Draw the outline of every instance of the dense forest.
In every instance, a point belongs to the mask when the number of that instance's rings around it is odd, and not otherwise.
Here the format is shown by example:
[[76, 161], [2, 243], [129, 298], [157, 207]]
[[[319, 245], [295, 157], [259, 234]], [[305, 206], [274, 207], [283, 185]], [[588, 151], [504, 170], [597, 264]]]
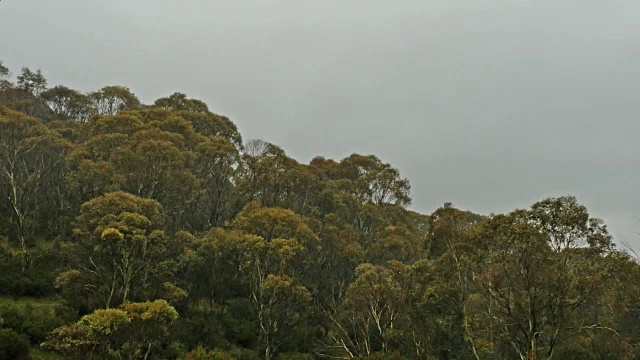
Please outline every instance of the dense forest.
[[205, 103], [178, 92], [145, 105], [125, 86], [108, 86], [86, 94], [61, 85], [49, 87], [43, 72], [24, 68], [15, 76], [0, 62], [0, 359], [154, 359], [215, 360], [408, 359], [640, 359], [640, 266], [634, 252], [617, 249], [605, 226], [572, 196], [543, 199], [527, 208], [486, 217], [445, 204], [428, 216], [410, 210], [410, 183], [391, 165], [372, 155], [354, 154], [338, 161], [317, 156], [307, 164], [296, 161], [277, 145], [261, 140], [244, 141], [231, 119], [212, 112]]

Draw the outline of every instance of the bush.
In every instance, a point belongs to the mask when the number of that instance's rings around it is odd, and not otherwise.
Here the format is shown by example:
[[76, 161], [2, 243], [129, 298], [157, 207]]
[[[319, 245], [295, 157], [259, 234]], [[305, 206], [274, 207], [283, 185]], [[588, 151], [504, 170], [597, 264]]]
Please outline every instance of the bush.
[[186, 344], [189, 349], [193, 348], [200, 344], [222, 346], [224, 347], [226, 343], [224, 333], [225, 330], [220, 322], [212, 315], [205, 312], [192, 311], [177, 320], [173, 328], [173, 340]]
[[249, 300], [241, 298], [229, 299], [227, 311], [222, 318], [224, 328], [226, 332], [226, 339], [231, 342], [247, 348], [252, 347], [258, 340], [259, 336], [257, 324], [255, 322], [255, 316], [252, 304]]
[[4, 245], [0, 244], [0, 295], [21, 296], [30, 296], [35, 297], [52, 294], [54, 291], [53, 283], [55, 270], [58, 265], [55, 255], [52, 251], [45, 249], [33, 249], [32, 256], [38, 256], [38, 266], [29, 268], [26, 272], [22, 272], [22, 264], [21, 255], [12, 253]]
[[75, 320], [77, 316], [71, 309], [61, 306], [57, 306], [41, 309], [35, 308], [28, 303], [23, 310], [25, 321], [22, 327], [23, 330], [33, 344], [39, 344], [45, 340], [52, 330]]
[[17, 360], [28, 359], [29, 353], [29, 345], [25, 337], [10, 329], [0, 329], [0, 360]]
[[232, 356], [225, 352], [219, 351], [208, 351], [201, 347], [199, 347], [187, 353], [183, 358], [183, 360], [236, 360], [236, 358]]
[[22, 267], [21, 261], [19, 257], [12, 254], [4, 245], [0, 245], [0, 295], [19, 295], [21, 284], [24, 281], [21, 269]]
[[234, 348], [230, 350], [229, 351], [229, 355], [230, 354], [235, 358], [239, 360], [259, 360], [263, 358], [263, 357], [259, 355], [256, 351], [244, 348], [241, 348], [237, 347], [239, 348]]
[[47, 336], [53, 329], [75, 320], [77, 316], [71, 309], [61, 306], [56, 305], [48, 307], [36, 308], [29, 302], [23, 307], [12, 304], [6, 304], [0, 305], [0, 319], [2, 319], [0, 325], [4, 328], [10, 329], [19, 334], [23, 334], [33, 344], [38, 344], [45, 340]]

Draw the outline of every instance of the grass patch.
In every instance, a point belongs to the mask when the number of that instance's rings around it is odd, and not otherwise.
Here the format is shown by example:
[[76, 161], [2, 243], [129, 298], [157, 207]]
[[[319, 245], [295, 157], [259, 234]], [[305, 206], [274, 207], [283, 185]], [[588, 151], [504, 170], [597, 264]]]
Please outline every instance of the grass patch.
[[5, 305], [10, 305], [15, 306], [21, 308], [25, 308], [28, 304], [34, 308], [38, 309], [54, 307], [62, 304], [62, 301], [54, 297], [20, 297], [4, 296], [0, 296], [0, 306]]

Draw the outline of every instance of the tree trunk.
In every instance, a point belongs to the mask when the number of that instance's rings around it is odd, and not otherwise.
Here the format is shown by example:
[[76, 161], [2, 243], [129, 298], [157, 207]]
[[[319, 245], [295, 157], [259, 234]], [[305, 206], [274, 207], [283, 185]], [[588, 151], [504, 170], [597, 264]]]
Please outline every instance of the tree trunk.
[[21, 248], [22, 258], [22, 271], [25, 272], [30, 267], [31, 263], [30, 252], [28, 248], [24, 234], [20, 234], [19, 237], [20, 244]]
[[265, 354], [265, 360], [271, 360], [271, 359], [273, 355], [271, 350], [271, 346], [268, 344], [266, 345]]

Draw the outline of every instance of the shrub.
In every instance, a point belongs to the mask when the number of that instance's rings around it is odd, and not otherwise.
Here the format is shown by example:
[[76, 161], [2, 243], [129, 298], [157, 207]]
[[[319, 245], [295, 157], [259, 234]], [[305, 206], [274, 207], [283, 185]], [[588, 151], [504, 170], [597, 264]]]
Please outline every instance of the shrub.
[[183, 358], [183, 360], [236, 360], [236, 358], [232, 356], [225, 352], [219, 351], [208, 351], [201, 347], [199, 347], [187, 353]]
[[17, 360], [28, 359], [29, 353], [29, 345], [26, 338], [11, 329], [0, 329], [0, 360]]

